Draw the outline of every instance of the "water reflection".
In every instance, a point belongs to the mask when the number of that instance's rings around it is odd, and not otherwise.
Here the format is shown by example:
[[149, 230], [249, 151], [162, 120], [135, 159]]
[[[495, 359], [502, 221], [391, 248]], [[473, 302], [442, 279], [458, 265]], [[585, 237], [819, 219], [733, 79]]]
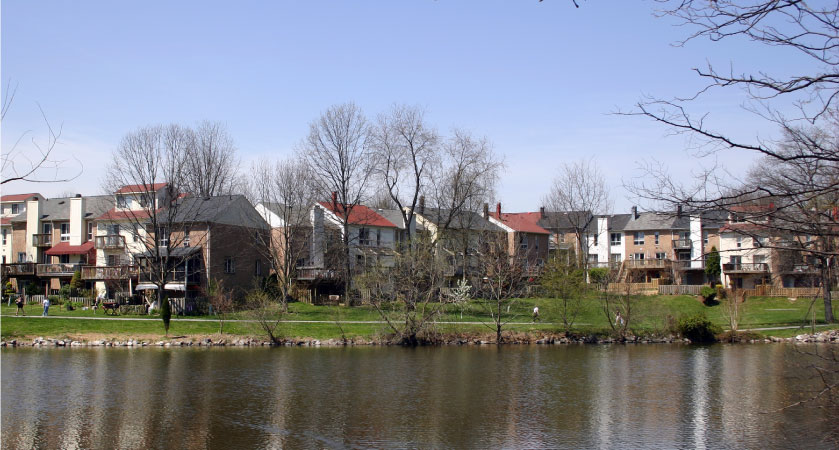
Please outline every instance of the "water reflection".
[[2, 351], [2, 448], [312, 448], [393, 448], [397, 447], [502, 448], [785, 448], [794, 444], [814, 448], [825, 445], [817, 439], [829, 425], [818, 421], [818, 410], [803, 409], [767, 414], [792, 401], [805, 381], [788, 384], [790, 374], [802, 371], [788, 346], [776, 345], [690, 347], [674, 345], [604, 346], [400, 349], [394, 348], [312, 349], [11, 349]]

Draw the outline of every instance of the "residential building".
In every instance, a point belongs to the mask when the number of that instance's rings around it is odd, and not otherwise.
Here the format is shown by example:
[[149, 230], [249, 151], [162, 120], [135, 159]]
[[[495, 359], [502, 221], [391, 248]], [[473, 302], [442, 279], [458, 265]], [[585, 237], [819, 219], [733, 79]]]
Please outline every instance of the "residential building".
[[511, 257], [521, 258], [531, 275], [537, 275], [541, 269], [548, 257], [551, 232], [542, 227], [538, 224], [543, 215], [539, 213], [530, 212], [520, 213], [502, 213], [501, 208], [501, 203], [497, 203], [495, 212], [489, 215], [489, 220], [507, 233], [508, 247], [508, 252]]

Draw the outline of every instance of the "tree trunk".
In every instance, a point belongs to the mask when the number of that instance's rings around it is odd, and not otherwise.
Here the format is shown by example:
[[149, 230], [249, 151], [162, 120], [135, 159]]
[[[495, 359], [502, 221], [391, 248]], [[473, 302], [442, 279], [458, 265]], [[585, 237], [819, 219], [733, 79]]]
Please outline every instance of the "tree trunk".
[[832, 302], [830, 288], [831, 290], [830, 275], [830, 262], [828, 258], [824, 258], [822, 261], [822, 266], [821, 273], [824, 304], [824, 315], [826, 323], [832, 323], [834, 320], [832, 308]]
[[349, 241], [349, 234], [348, 217], [344, 217], [344, 224], [343, 242], [344, 246], [344, 270], [345, 274], [343, 287], [345, 302], [346, 306], [353, 306], [353, 302], [350, 295], [351, 273], [351, 263]]

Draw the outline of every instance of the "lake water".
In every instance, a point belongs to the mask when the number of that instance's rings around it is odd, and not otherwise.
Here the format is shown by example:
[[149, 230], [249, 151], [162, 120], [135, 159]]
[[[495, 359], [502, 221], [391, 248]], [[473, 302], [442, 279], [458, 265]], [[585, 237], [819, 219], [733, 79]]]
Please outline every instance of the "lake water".
[[817, 387], [804, 365], [809, 361], [794, 348], [813, 350], [817, 347], [779, 344], [693, 346], [658, 344], [650, 345], [596, 345], [414, 348], [175, 348], [3, 349], [2, 354], [2, 448], [134, 448], [557, 448], [832, 448], [822, 437], [838, 425], [825, 420], [825, 411], [806, 406], [776, 411]]

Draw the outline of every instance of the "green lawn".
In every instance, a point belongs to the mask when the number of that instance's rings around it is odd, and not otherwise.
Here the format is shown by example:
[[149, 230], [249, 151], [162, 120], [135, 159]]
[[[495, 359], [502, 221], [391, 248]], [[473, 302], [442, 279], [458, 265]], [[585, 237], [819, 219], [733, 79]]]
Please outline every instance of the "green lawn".
[[[14, 318], [16, 307], [3, 304], [0, 311], [5, 316], [0, 323], [0, 334], [4, 338], [28, 336], [48, 336], [53, 337], [91, 335], [136, 336], [162, 336], [163, 329], [161, 321], [50, 319], [44, 320], [39, 317], [42, 309], [40, 305], [30, 305], [26, 307], [28, 318]], [[296, 321], [323, 321], [327, 323], [287, 323], [282, 325], [282, 335], [287, 337], [340, 338], [343, 332], [347, 337], [372, 337], [385, 334], [389, 331], [384, 324], [365, 324], [352, 322], [381, 320], [379, 313], [370, 306], [345, 307], [341, 306], [318, 306], [293, 302], [283, 320]], [[637, 334], [668, 334], [668, 324], [685, 315], [701, 313], [723, 328], [728, 326], [721, 305], [705, 306], [693, 296], [651, 296], [634, 298], [629, 327]], [[815, 311], [816, 324], [823, 324], [823, 303], [820, 298], [812, 302], [803, 298], [793, 302], [785, 298], [770, 298], [752, 297], [744, 304], [740, 329], [807, 325], [803, 330], [769, 330], [764, 335], [787, 336], [809, 331], [809, 325]], [[510, 314], [513, 322], [530, 322], [533, 306], [539, 306], [542, 322], [532, 325], [516, 325], [509, 328], [518, 331], [534, 331], [559, 332], [564, 330], [557, 300], [545, 298], [516, 299], [511, 305]], [[607, 318], [595, 295], [582, 298], [580, 311], [571, 331], [581, 334], [609, 334], [610, 322], [615, 319], [612, 311]], [[491, 322], [488, 312], [480, 301], [475, 300], [461, 308], [456, 305], [444, 305], [440, 322]], [[169, 334], [176, 336], [198, 336], [215, 334], [219, 330], [216, 322], [188, 322], [173, 318]], [[260, 331], [255, 323], [229, 322], [224, 325], [226, 334], [260, 336]], [[459, 333], [489, 332], [488, 328], [479, 324], [438, 324], [436, 328], [442, 332]], [[104, 317], [103, 313], [78, 309], [71, 312], [52, 306], [49, 315], [57, 317]], [[251, 318], [246, 310], [229, 315], [231, 319], [246, 319]], [[151, 318], [147, 316], [122, 315], [123, 318]], [[338, 320], [344, 324], [340, 328], [337, 324]], [[215, 320], [215, 316], [202, 317]], [[839, 307], [834, 307], [839, 314]]]

